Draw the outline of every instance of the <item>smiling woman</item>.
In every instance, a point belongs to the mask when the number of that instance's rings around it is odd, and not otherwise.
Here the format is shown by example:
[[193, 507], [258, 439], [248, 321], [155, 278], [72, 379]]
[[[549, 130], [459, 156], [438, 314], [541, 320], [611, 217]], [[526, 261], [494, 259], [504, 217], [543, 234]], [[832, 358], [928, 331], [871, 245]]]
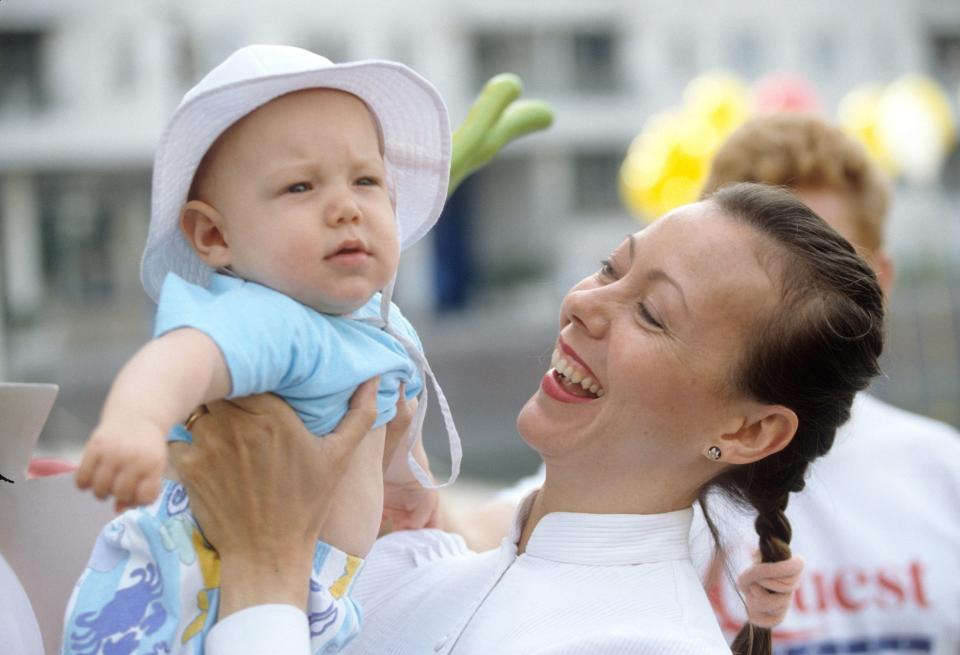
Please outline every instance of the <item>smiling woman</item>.
[[[679, 209], [625, 240], [596, 273], [573, 287], [562, 302], [553, 365], [518, 417], [519, 434], [546, 462], [546, 482], [521, 505], [511, 534], [497, 550], [475, 555], [460, 538], [434, 530], [397, 532], [377, 541], [355, 592], [365, 611], [364, 630], [344, 651], [350, 653], [611, 653], [680, 654], [729, 653], [688, 555], [688, 538], [693, 502], [715, 486], [758, 509], [757, 533], [765, 562], [789, 558], [790, 527], [783, 514], [789, 493], [801, 489], [807, 464], [830, 447], [836, 427], [846, 420], [853, 397], [877, 372], [882, 343], [883, 303], [875, 277], [853, 248], [792, 195], [773, 188], [747, 184], [724, 189], [705, 201]], [[218, 623], [208, 639], [208, 654], [252, 652], [258, 646], [282, 653], [303, 653], [308, 624], [301, 608], [257, 605], [278, 598], [270, 561], [239, 536], [265, 527], [252, 521], [240, 532], [208, 533], [227, 563], [242, 561], [248, 573], [223, 577], [223, 593], [244, 598], [243, 609]], [[228, 458], [198, 458], [186, 473], [189, 482], [217, 498], [217, 485], [233, 479], [236, 471]], [[258, 503], [245, 508], [241, 498], [211, 504], [211, 510], [261, 518], [270, 489], [257, 489]], [[734, 646], [735, 653], [770, 653], [768, 634], [749, 625]], [[308, 549], [296, 529], [279, 525], [292, 560]], [[276, 522], [305, 510], [274, 496]], [[214, 436], [228, 429], [216, 420], [206, 420], [202, 430]], [[253, 442], [261, 435], [233, 430], [233, 438]], [[258, 479], [239, 481], [257, 488]]]

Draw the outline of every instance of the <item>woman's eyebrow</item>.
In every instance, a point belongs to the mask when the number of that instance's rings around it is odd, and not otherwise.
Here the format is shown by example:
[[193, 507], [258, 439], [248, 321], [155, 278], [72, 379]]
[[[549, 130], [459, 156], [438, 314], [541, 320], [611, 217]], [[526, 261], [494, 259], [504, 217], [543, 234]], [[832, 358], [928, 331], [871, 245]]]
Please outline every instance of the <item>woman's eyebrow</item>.
[[[679, 283], [661, 269], [653, 269], [646, 274], [646, 279], [652, 281], [661, 280], [670, 284], [676, 289], [680, 296], [685, 311], [689, 314], [689, 308], [687, 304], [683, 290]], [[633, 235], [628, 235], [628, 249], [630, 261], [630, 265], [632, 266], [634, 258], [635, 244], [635, 240]]]

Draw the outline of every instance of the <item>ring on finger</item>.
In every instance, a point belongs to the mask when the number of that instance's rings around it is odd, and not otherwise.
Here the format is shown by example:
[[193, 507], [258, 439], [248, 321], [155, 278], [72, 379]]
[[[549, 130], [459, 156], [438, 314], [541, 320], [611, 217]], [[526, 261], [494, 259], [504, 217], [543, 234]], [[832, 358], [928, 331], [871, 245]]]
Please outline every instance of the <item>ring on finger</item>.
[[205, 404], [202, 404], [190, 414], [184, 423], [185, 429], [189, 431], [199, 418], [209, 413], [209, 410]]

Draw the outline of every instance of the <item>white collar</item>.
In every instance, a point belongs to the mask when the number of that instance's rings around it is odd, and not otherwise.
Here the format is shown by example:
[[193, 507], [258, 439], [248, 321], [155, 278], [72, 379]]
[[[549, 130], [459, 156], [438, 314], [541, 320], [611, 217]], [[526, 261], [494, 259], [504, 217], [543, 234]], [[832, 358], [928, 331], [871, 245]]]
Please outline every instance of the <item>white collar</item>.
[[[591, 565], [630, 565], [689, 559], [689, 535], [693, 512], [692, 507], [668, 513], [644, 515], [634, 514], [593, 514], [562, 512], [549, 513], [539, 521], [527, 543], [525, 555], [558, 562]], [[524, 525], [530, 512], [537, 490], [528, 495], [518, 508], [512, 528], [504, 544], [515, 551]]]

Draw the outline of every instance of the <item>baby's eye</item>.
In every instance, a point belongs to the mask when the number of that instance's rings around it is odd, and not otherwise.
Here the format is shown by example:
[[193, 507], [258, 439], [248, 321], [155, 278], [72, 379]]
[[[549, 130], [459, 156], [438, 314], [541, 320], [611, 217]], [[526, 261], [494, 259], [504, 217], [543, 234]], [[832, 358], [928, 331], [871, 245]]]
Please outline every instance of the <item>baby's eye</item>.
[[357, 179], [355, 183], [359, 186], [377, 186], [381, 183], [378, 178], [371, 176], [364, 176]]
[[310, 184], [306, 182], [299, 182], [289, 186], [287, 189], [287, 193], [304, 193], [308, 191], [312, 188]]

